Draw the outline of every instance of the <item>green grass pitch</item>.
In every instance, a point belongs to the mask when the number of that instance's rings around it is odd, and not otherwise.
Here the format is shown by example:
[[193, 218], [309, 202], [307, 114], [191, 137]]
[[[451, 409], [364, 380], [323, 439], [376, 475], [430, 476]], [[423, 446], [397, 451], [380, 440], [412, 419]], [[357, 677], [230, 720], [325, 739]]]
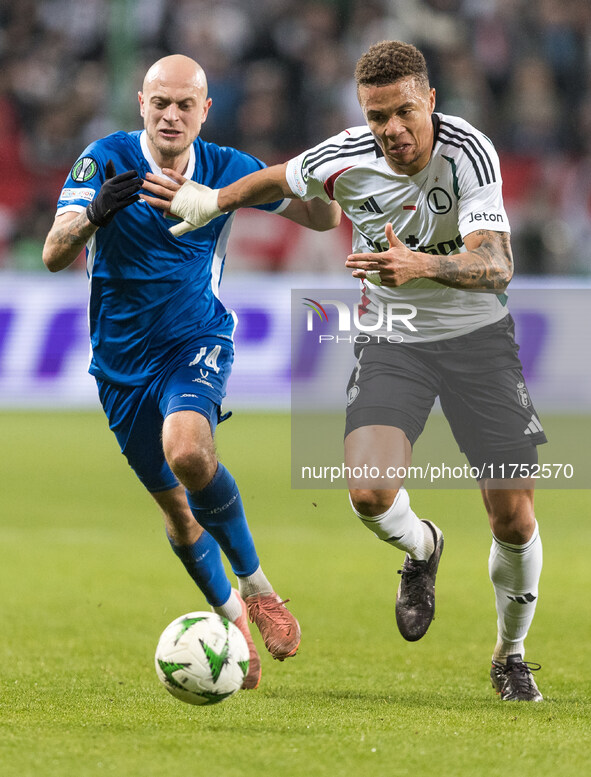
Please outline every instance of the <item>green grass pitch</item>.
[[174, 776], [233, 777], [359, 777], [416, 775], [420, 777], [565, 777], [587, 774], [591, 760], [591, 636], [590, 491], [542, 491], [536, 507], [543, 534], [545, 561], [538, 612], [528, 640], [528, 658], [544, 665], [537, 678], [546, 701], [537, 705], [499, 703], [489, 684], [488, 670], [495, 634], [494, 603], [486, 566], [491, 538], [477, 491], [416, 490], [411, 498], [418, 514], [435, 519], [445, 530], [446, 545], [438, 580], [437, 617], [424, 640], [406, 644], [396, 631], [393, 609], [401, 554], [379, 542], [352, 518], [344, 491], [291, 491], [288, 416], [238, 414], [218, 431], [219, 453], [239, 482], [264, 568], [280, 594], [290, 598], [304, 634], [299, 656], [280, 664], [264, 654], [262, 686], [211, 708], [195, 708], [171, 698], [156, 680], [152, 657], [160, 632], [177, 615], [206, 605], [168, 547], [156, 507], [131, 474], [100, 413], [22, 413], [2, 413], [1, 559], [0, 772], [4, 777]]

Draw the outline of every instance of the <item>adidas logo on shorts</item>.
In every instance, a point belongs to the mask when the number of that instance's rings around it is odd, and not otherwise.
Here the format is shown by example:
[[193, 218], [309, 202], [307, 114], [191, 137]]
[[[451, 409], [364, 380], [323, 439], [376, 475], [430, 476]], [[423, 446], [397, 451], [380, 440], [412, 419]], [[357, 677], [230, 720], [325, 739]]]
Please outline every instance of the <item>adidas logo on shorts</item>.
[[527, 435], [535, 434], [544, 431], [542, 426], [540, 422], [535, 415], [532, 415], [530, 422], [524, 431], [524, 434]]

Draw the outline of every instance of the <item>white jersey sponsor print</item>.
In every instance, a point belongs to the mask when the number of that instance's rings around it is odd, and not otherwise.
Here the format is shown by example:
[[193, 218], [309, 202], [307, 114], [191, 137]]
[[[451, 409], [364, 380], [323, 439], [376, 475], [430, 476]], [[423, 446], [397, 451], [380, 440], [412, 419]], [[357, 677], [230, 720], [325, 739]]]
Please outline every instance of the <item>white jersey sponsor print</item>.
[[[478, 229], [511, 232], [502, 199], [502, 182], [498, 157], [490, 140], [462, 118], [437, 113], [433, 115], [434, 145], [429, 164], [415, 176], [398, 175], [390, 168], [372, 134], [366, 126], [350, 128], [292, 159], [287, 166], [287, 180], [294, 194], [303, 199], [319, 197], [327, 201], [336, 200], [353, 224], [353, 252], [380, 252], [388, 249], [385, 233], [386, 223], [391, 222], [397, 237], [413, 251], [447, 255], [465, 252], [464, 237]], [[417, 279], [397, 288], [379, 287], [369, 283], [362, 284], [362, 308], [366, 310], [361, 319], [365, 328], [376, 324], [375, 334], [387, 334], [386, 327], [379, 327], [379, 305], [408, 303], [416, 306], [415, 333], [402, 326], [399, 333], [406, 343], [445, 339], [462, 335], [498, 321], [507, 314], [506, 295], [454, 289], [426, 279]]]

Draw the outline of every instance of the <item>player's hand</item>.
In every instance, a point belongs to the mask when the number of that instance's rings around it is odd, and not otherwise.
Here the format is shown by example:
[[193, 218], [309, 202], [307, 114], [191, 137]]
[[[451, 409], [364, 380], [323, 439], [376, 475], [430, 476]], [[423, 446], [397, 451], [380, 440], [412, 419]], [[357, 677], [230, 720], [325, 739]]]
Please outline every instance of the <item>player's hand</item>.
[[[174, 171], [166, 170], [168, 177], [159, 176], [148, 172], [140, 193], [140, 198], [149, 204], [166, 212], [170, 212], [171, 203], [176, 193], [187, 179]], [[150, 191], [150, 194], [156, 196], [151, 196], [145, 193]], [[174, 176], [174, 180], [169, 179]]]
[[[152, 206], [160, 209], [167, 213], [171, 212], [171, 208], [172, 202], [176, 194], [187, 180], [175, 171], [169, 169], [165, 169], [167, 177], [158, 176], [148, 172], [143, 185], [143, 190], [140, 195], [141, 199], [145, 201]], [[169, 231], [176, 236], [180, 236], [196, 228], [193, 225], [183, 220], [182, 222], [171, 227]], [[147, 191], [156, 196], [150, 196], [144, 192]]]
[[91, 223], [99, 227], [103, 227], [109, 224], [118, 212], [140, 199], [137, 192], [141, 189], [143, 181], [135, 170], [130, 170], [117, 175], [113, 160], [108, 160], [105, 171], [105, 180], [96, 196], [86, 209], [87, 217]]
[[421, 273], [419, 255], [413, 252], [398, 239], [393, 230], [392, 223], [387, 223], [385, 233], [390, 248], [386, 252], [350, 254], [347, 258], [345, 266], [353, 270], [352, 275], [357, 278], [366, 280], [378, 285], [397, 287], [415, 278], [422, 277]]
[[218, 190], [203, 185], [187, 179], [170, 169], [163, 169], [163, 173], [173, 179], [172, 181], [149, 173], [144, 184], [143, 188], [158, 197], [152, 197], [142, 193], [142, 199], [152, 205], [182, 218], [182, 222], [171, 227], [169, 231], [174, 235], [178, 237], [192, 230], [202, 227], [221, 214], [217, 204]]

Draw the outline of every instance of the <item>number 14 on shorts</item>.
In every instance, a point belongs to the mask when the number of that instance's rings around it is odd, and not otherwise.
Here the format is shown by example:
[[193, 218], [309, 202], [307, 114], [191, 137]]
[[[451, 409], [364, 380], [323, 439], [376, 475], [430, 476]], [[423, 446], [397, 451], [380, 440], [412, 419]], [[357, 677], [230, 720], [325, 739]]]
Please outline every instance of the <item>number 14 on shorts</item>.
[[216, 345], [208, 352], [207, 346], [203, 346], [196, 355], [194, 359], [190, 362], [188, 366], [194, 366], [200, 363], [202, 358], [204, 358], [203, 365], [217, 373], [218, 373], [220, 368], [217, 363], [217, 360], [221, 351], [221, 345]]

